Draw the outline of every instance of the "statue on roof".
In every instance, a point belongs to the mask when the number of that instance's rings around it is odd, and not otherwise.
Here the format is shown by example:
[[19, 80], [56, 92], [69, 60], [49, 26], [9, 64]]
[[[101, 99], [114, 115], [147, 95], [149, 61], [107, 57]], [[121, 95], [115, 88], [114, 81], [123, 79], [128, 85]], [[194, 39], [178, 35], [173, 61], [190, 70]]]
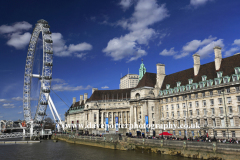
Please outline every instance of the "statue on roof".
[[142, 58], [142, 62], [139, 69], [139, 81], [140, 81], [146, 72], [146, 69], [144, 63], [143, 65], [143, 60]]

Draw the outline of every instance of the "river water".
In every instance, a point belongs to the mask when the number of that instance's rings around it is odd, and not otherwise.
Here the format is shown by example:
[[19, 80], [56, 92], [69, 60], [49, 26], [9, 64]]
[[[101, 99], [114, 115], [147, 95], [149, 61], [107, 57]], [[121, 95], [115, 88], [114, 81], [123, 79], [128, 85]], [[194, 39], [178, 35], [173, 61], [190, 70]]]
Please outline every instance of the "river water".
[[[0, 160], [11, 160], [15, 159], [20, 160], [75, 160], [160, 160], [158, 159], [165, 160], [190, 160], [190, 158], [185, 158], [177, 156], [164, 155], [153, 153], [142, 152], [136, 151], [124, 151], [108, 149], [96, 147], [87, 146], [78, 144], [73, 144], [62, 141], [54, 142], [51, 140], [44, 140], [40, 143], [28, 144], [0, 144]], [[10, 140], [15, 140], [14, 138]]]

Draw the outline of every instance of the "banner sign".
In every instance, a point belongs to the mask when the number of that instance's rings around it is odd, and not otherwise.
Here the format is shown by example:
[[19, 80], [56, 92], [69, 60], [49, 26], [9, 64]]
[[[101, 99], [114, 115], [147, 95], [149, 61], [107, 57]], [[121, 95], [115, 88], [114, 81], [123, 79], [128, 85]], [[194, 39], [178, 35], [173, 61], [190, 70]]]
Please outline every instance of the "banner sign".
[[145, 117], [146, 129], [147, 134], [149, 131], [148, 125], [149, 123], [147, 114]]
[[105, 120], [106, 126], [106, 130], [108, 133], [108, 118], [107, 116]]
[[116, 128], [116, 132], [118, 132], [118, 117], [115, 117]]

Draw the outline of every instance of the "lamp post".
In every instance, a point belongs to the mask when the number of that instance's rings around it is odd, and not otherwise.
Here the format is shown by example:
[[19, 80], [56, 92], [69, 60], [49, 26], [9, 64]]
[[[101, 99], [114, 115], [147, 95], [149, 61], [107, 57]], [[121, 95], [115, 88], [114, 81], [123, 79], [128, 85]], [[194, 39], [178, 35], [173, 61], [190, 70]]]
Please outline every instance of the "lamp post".
[[[184, 136], [184, 140], [187, 140], [188, 138], [187, 128], [186, 123], [188, 125], [187, 121], [188, 119], [188, 110], [187, 99], [187, 95], [184, 96], [186, 100], [187, 114], [187, 116], [185, 116], [185, 129]], [[187, 117], [187, 118], [186, 119], [186, 117]]]
[[226, 124], [227, 130], [228, 140], [229, 138], [228, 126], [227, 115], [227, 111], [226, 106], [224, 93], [224, 89], [221, 90], [223, 91], [221, 91], [223, 95], [224, 104], [225, 110]]
[[213, 133], [214, 137], [212, 141], [212, 142], [216, 142], [216, 140], [214, 130], [214, 126], [213, 129]]

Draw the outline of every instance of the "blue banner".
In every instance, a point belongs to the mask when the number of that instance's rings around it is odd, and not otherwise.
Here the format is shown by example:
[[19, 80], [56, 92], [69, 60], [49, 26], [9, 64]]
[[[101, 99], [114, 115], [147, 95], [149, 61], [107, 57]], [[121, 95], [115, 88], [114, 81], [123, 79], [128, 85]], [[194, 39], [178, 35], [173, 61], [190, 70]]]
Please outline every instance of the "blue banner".
[[147, 134], [149, 131], [148, 125], [149, 123], [147, 114], [145, 117], [146, 129]]
[[116, 128], [116, 132], [118, 132], [118, 117], [115, 117]]
[[106, 131], [108, 131], [108, 118], [107, 116], [105, 120], [106, 126]]

